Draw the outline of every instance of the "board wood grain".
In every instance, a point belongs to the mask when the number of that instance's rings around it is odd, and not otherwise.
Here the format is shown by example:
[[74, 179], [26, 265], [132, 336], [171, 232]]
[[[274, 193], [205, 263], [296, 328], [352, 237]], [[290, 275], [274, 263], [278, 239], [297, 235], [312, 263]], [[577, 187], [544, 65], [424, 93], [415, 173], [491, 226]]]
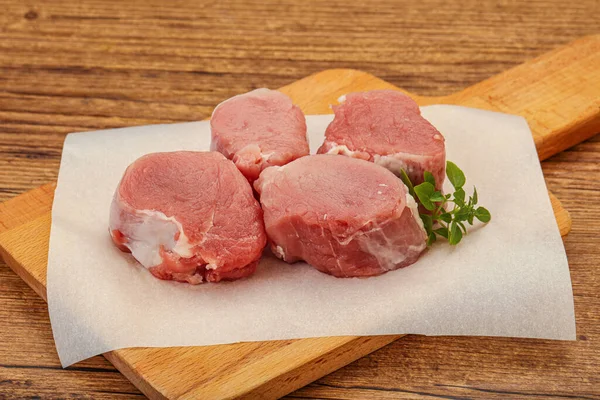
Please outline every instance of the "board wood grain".
[[[232, 398], [241, 396], [260, 398], [281, 396], [392, 341], [398, 337], [382, 337], [360, 338], [353, 337], [308, 339], [259, 343], [246, 343], [223, 346], [155, 349], [127, 349], [106, 353], [106, 357], [147, 395], [153, 398]], [[469, 89], [452, 96], [437, 98], [414, 97], [421, 104], [444, 103], [474, 106], [470, 102], [479, 102], [481, 108], [501, 110], [505, 112], [520, 111], [529, 121], [540, 157], [545, 157], [567, 145], [587, 138], [598, 124], [598, 104], [593, 91], [585, 91], [599, 81], [582, 79], [575, 85], [573, 77], [567, 76], [574, 64], [581, 65], [574, 70], [598, 75], [592, 64], [598, 61], [598, 37], [589, 37], [507, 72], [509, 78], [493, 78], [473, 87], [472, 97], [466, 93]], [[1, 234], [0, 241], [3, 256], [9, 265], [41, 295], [45, 297], [45, 272], [53, 186], [40, 188], [11, 200], [0, 207]], [[328, 107], [339, 95], [352, 91], [394, 87], [388, 83], [357, 70], [330, 70], [304, 79], [281, 89], [288, 94], [308, 113], [328, 112]], [[528, 105], [521, 100], [510, 101], [510, 89], [505, 92], [506, 99], [501, 98], [502, 86], [512, 84], [515, 91], [529, 84], [533, 92], [541, 91], [530, 99], [532, 103]], [[561, 233], [565, 234], [570, 228], [570, 217], [556, 199], [551, 196]], [[544, 69], [550, 67], [554, 78], [551, 92], [540, 81], [545, 79]], [[561, 115], [544, 122], [544, 110], [553, 110], [551, 115]], [[580, 91], [588, 96], [575, 96]], [[560, 100], [551, 96], [564, 96]]]

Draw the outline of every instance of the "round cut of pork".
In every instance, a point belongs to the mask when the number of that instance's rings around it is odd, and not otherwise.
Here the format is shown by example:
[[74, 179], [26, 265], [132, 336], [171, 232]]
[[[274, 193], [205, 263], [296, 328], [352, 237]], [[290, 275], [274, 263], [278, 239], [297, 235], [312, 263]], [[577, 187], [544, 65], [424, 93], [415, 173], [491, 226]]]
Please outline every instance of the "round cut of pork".
[[237, 279], [253, 274], [266, 242], [262, 212], [249, 184], [233, 163], [217, 152], [195, 152], [182, 151], [148, 154], [133, 162], [126, 170], [116, 190], [111, 207], [109, 227], [113, 241], [121, 250], [129, 252], [157, 278], [191, 283], [214, 282]]
[[264, 213], [265, 225], [273, 253], [287, 262], [303, 260], [323, 272], [339, 277], [360, 277], [377, 275], [415, 263], [426, 246], [426, 234], [414, 200], [407, 192], [405, 185], [390, 171], [373, 163], [358, 159], [334, 155], [314, 155], [301, 158], [281, 167], [273, 167], [265, 169], [253, 186], [259, 194]]
[[281, 166], [298, 158], [309, 154], [305, 116], [298, 106], [294, 105], [289, 97], [277, 91], [262, 88], [240, 95], [236, 96], [223, 102], [216, 107], [210, 121], [212, 138], [211, 149], [220, 152], [233, 161], [246, 178], [251, 182], [257, 179], [261, 171], [270, 166]]
[[411, 180], [415, 185], [423, 182], [423, 172], [430, 171], [435, 178], [437, 190], [441, 189], [445, 176], [445, 140], [441, 133], [421, 115], [418, 105], [409, 97], [400, 92], [391, 90], [373, 90], [375, 91], [351, 93], [341, 98], [341, 104], [333, 107], [336, 116], [326, 130], [324, 142], [317, 153], [340, 154], [375, 162], [398, 175], [403, 168]]

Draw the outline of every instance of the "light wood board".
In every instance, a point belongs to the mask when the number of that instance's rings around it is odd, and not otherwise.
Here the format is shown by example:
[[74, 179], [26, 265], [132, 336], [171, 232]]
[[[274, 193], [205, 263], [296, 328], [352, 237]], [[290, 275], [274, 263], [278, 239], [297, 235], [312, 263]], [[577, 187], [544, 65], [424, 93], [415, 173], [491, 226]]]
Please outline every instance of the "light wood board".
[[[343, 337], [237, 344], [221, 346], [176, 348], [140, 348], [119, 350], [104, 354], [112, 363], [149, 397], [178, 399], [273, 398], [283, 395], [395, 340], [401, 336], [379, 337]], [[598, 94], [600, 90], [600, 37], [588, 37], [451, 96], [432, 98], [413, 96], [421, 105], [440, 103], [464, 105], [522, 115], [529, 121], [541, 159], [547, 157], [591, 136], [600, 126]], [[50, 216], [54, 185], [50, 183], [0, 205], [0, 250], [6, 262], [41, 296], [45, 298], [46, 270]], [[328, 106], [346, 92], [395, 87], [360, 70], [328, 70], [301, 80], [281, 89], [309, 114], [330, 112]], [[570, 229], [570, 218], [557, 199], [550, 195], [561, 234], [565, 235]]]

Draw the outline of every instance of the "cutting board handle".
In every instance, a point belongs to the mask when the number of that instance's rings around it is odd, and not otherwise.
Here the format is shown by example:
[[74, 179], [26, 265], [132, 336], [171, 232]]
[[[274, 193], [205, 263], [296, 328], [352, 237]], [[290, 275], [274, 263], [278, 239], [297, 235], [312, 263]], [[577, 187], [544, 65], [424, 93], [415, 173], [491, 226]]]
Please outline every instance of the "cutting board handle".
[[421, 104], [433, 104], [437, 103], [456, 104], [519, 115], [526, 118], [532, 131], [540, 159], [545, 159], [592, 136], [600, 131], [600, 34], [585, 37], [525, 63], [452, 95], [437, 98], [423, 97], [419, 99]]

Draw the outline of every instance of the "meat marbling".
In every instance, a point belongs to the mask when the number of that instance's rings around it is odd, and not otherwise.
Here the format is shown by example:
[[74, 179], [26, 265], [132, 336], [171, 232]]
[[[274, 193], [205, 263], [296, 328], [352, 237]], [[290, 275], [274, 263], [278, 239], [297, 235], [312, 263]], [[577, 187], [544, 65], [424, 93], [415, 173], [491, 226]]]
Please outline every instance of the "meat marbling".
[[341, 98], [341, 104], [333, 107], [336, 116], [326, 130], [324, 142], [317, 153], [340, 154], [375, 162], [398, 175], [403, 168], [414, 184], [423, 183], [423, 171], [431, 171], [436, 181], [437, 189], [441, 189], [445, 176], [445, 150], [444, 137], [434, 126], [421, 116], [419, 107], [411, 98], [397, 91], [387, 90], [373, 90], [375, 91], [351, 93]]
[[207, 281], [212, 282], [242, 278], [253, 273], [266, 243], [262, 212], [249, 184], [233, 163], [217, 152], [180, 152], [148, 154], [138, 159], [127, 168], [116, 190], [111, 207], [110, 220], [110, 231], [113, 241], [121, 250], [131, 252], [134, 257], [155, 276], [161, 279], [181, 281], [196, 284]]
[[259, 194], [264, 213], [266, 231], [274, 254], [288, 262], [304, 260], [319, 270], [337, 277], [356, 277], [377, 275], [412, 264], [426, 247], [426, 234], [414, 200], [407, 192], [405, 185], [390, 171], [373, 163], [358, 159], [333, 155], [314, 155], [298, 159], [282, 167], [273, 167], [265, 169], [253, 185]]
[[247, 179], [251, 182], [258, 178], [260, 172], [269, 166], [282, 166], [295, 159], [309, 154], [309, 149], [305, 117], [300, 108], [293, 104], [290, 98], [284, 94], [277, 91], [261, 88], [229, 99], [218, 105], [213, 112], [210, 123], [212, 140], [211, 149], [220, 152], [233, 161]]

